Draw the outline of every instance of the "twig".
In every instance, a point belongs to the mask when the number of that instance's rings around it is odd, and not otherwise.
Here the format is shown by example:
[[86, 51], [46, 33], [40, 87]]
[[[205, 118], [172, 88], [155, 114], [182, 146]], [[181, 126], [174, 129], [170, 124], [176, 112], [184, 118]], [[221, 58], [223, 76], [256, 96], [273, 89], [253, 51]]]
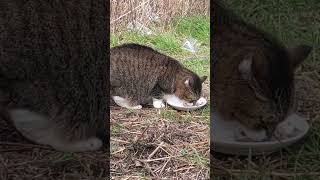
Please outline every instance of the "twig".
[[161, 169], [162, 170], [158, 173], [161, 174], [162, 173], [164, 169], [167, 165], [168, 163], [171, 159], [170, 157], [165, 163]]
[[[193, 146], [197, 145], [208, 144], [208, 148], [209, 146], [209, 142], [207, 141], [203, 142], [195, 143], [188, 144], [184, 144], [172, 145], [169, 145], [175, 147], [186, 146]], [[167, 147], [167, 145], [163, 145], [166, 147]]]
[[148, 156], [148, 160], [150, 160], [154, 155], [161, 147], [164, 143], [162, 141], [155, 150]]
[[121, 149], [110, 154], [112, 155], [116, 154], [125, 150], [126, 148], [125, 147]]
[[194, 167], [192, 165], [191, 167], [179, 168], [181, 169], [174, 170], [174, 172], [176, 172], [186, 170], [194, 169]]
[[130, 144], [131, 142], [118, 139], [112, 138], [109, 139], [112, 141], [118, 142], [126, 144]]
[[143, 136], [147, 130], [150, 126], [150, 123], [144, 130], [140, 136], [134, 141], [137, 142], [143, 137]]
[[180, 155], [176, 156], [168, 156], [166, 157], [153, 159], [141, 160], [140, 161], [144, 162], [148, 162], [159, 161], [171, 158], [180, 157], [182, 156]]

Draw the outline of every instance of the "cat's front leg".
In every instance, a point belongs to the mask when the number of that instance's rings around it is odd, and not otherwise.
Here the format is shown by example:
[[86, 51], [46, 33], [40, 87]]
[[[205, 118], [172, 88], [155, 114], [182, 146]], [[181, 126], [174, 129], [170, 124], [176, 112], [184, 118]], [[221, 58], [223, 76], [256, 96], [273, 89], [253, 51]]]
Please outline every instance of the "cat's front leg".
[[156, 108], [160, 109], [158, 108], [164, 108], [165, 106], [163, 99], [152, 98], [153, 103], [153, 107]]

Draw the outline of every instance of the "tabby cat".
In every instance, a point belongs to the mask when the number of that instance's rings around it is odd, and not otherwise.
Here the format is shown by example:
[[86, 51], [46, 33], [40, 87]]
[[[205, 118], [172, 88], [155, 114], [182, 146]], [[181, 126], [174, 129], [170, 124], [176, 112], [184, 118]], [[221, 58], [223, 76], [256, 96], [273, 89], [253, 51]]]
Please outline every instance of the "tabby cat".
[[101, 149], [107, 142], [108, 125], [107, 100], [109, 95], [107, 91], [107, 53], [105, 49], [108, 44], [105, 28], [108, 24], [105, 14], [107, 9], [106, 4], [99, 1], [89, 1], [83, 3], [59, 1], [36, 1], [2, 0], [0, 4], [2, 10], [0, 18], [1, 27], [0, 58], [0, 120], [5, 119], [11, 124], [24, 136], [33, 142], [52, 146], [56, 150], [68, 152], [88, 151]]
[[164, 107], [163, 99], [163, 95], [168, 94], [174, 94], [181, 99], [190, 102], [195, 102], [201, 97], [202, 83], [207, 79], [206, 75], [200, 78], [196, 74], [182, 66], [177, 60], [158, 52], [149, 47], [136, 44], [125, 44], [112, 48], [110, 51], [110, 92], [113, 99], [120, 106], [130, 109], [141, 109], [143, 105], [150, 103], [152, 100], [154, 108], [160, 108]]
[[212, 46], [213, 54], [211, 75], [213, 88], [211, 93], [214, 104], [212, 107], [223, 119], [239, 121], [244, 127], [241, 129], [241, 133], [249, 136], [255, 133], [260, 135], [251, 138], [255, 141], [262, 141], [270, 138], [278, 123], [284, 120], [291, 108], [294, 84], [293, 79], [295, 70], [308, 55], [312, 48], [306, 45], [301, 45], [287, 48], [270, 35], [238, 18], [228, 10], [218, 1], [214, 1], [212, 17], [213, 19], [213, 41]]

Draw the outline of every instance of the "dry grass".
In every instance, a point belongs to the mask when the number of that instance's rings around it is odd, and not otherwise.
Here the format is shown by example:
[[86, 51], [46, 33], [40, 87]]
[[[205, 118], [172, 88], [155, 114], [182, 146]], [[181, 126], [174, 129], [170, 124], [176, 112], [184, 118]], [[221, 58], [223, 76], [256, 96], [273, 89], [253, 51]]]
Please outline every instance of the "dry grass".
[[[160, 110], [146, 107], [138, 111], [129, 111], [119, 107], [115, 106], [111, 108], [111, 127], [112, 131], [111, 140], [111, 171], [112, 179], [152, 179], [157, 178], [166, 179], [209, 179], [209, 117], [203, 116], [201, 110], [190, 112], [181, 112], [168, 108]], [[205, 97], [208, 99], [208, 91], [203, 90], [207, 92]]]
[[[122, 126], [124, 132], [117, 135], [113, 135], [111, 140], [113, 148], [111, 155], [111, 173], [114, 179], [137, 178], [165, 178], [176, 177], [186, 179], [203, 179], [208, 176], [209, 170], [207, 162], [209, 155], [209, 145], [208, 133], [209, 129], [208, 125], [196, 122], [190, 123], [171, 122], [163, 118], [154, 118], [155, 110], [146, 110], [136, 113], [131, 114], [129, 117], [120, 110], [113, 109], [113, 114], [112, 122], [112, 126]], [[176, 115], [185, 118], [180, 113]]]
[[192, 0], [188, 1], [182, 0], [129, 0], [111, 0], [111, 32], [114, 33], [126, 26], [131, 22], [137, 21], [147, 27], [153, 20], [149, 18], [158, 16], [160, 21], [164, 25], [170, 22], [171, 19], [178, 16], [185, 16], [191, 13], [194, 14], [209, 15], [209, 0]]

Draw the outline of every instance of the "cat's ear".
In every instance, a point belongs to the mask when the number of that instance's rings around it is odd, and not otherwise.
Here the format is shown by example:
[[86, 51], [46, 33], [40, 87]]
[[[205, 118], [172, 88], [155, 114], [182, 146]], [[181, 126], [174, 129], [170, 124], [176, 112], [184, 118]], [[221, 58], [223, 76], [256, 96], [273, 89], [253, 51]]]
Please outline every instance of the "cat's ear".
[[305, 45], [298, 45], [300, 46], [292, 47], [287, 49], [289, 61], [290, 61], [291, 67], [293, 67], [293, 69], [296, 69], [308, 56], [312, 50], [312, 47]]
[[207, 76], [204, 76], [200, 77], [200, 79], [201, 85], [207, 78]]
[[243, 79], [247, 80], [251, 80], [252, 78], [252, 67], [253, 55], [251, 54], [247, 54], [249, 55], [245, 56], [241, 63], [239, 64], [238, 69]]

